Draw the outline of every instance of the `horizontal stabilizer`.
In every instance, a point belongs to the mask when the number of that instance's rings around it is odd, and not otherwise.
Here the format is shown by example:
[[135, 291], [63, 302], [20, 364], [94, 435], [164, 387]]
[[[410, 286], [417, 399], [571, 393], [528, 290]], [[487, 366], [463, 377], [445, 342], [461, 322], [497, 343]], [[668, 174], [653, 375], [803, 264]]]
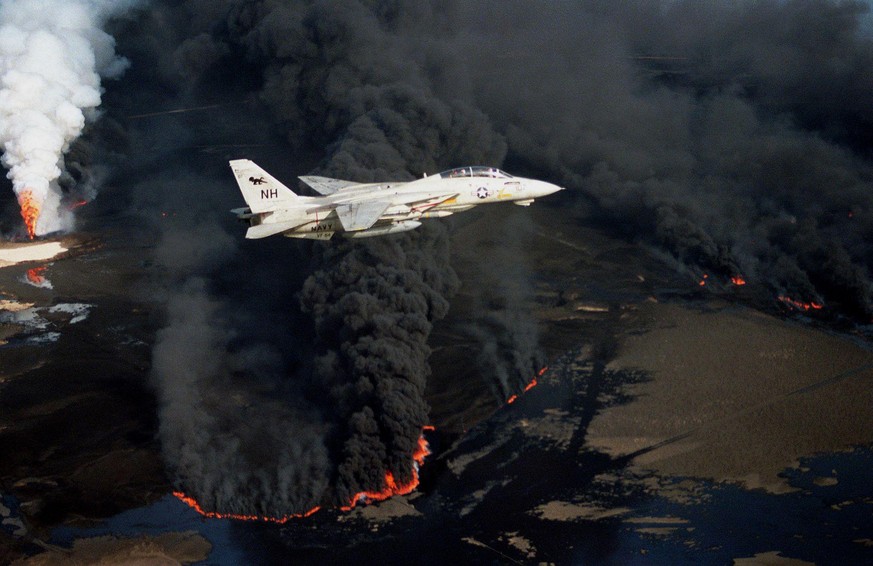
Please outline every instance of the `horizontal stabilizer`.
[[392, 203], [387, 202], [373, 201], [365, 201], [361, 202], [341, 205], [336, 207], [336, 212], [343, 227], [347, 231], [357, 231], [364, 230], [371, 227], [382, 215]]
[[240, 208], [236, 208], [231, 210], [230, 212], [242, 220], [246, 220], [251, 218], [255, 216], [249, 207], [242, 207]]
[[341, 189], [359, 184], [354, 182], [318, 176], [301, 176], [299, 179], [314, 190], [323, 195], [329, 195], [334, 193]]

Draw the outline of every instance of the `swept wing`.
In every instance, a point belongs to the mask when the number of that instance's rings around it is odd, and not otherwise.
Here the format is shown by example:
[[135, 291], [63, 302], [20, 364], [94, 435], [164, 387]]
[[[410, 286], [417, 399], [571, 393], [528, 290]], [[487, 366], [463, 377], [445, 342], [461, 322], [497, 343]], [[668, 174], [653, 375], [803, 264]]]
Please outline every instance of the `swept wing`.
[[399, 202], [380, 200], [366, 200], [358, 196], [352, 201], [328, 203], [322, 206], [307, 209], [307, 213], [335, 211], [345, 231], [350, 232], [366, 230], [374, 225], [391, 206], [402, 203], [422, 212], [458, 196], [458, 192], [438, 196], [415, 194], [412, 199], [405, 200], [401, 198]]
[[347, 232], [365, 230], [373, 225], [378, 220], [391, 204], [390, 202], [380, 201], [363, 201], [337, 205], [336, 212], [343, 227]]
[[318, 176], [302, 176], [298, 178], [307, 185], [319, 193], [326, 196], [334, 193], [344, 188], [361, 184], [355, 182]]

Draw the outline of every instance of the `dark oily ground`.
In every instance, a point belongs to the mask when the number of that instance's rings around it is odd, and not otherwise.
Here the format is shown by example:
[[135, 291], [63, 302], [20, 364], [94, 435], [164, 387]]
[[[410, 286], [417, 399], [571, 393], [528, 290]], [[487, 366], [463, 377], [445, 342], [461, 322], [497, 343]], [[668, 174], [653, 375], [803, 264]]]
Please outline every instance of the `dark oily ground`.
[[[455, 225], [453, 263], [464, 284], [431, 338], [433, 375], [427, 385], [436, 451], [424, 468], [421, 489], [414, 494], [343, 514], [329, 510], [285, 527], [239, 524], [240, 538], [257, 540], [259, 562], [293, 553], [303, 561], [335, 556], [371, 561], [405, 562], [429, 548], [425, 563], [458, 557], [488, 562], [607, 562], [641, 558], [681, 534], [676, 544], [694, 550], [694, 527], [674, 510], [653, 509], [653, 498], [677, 505], [698, 504], [707, 481], [728, 481], [778, 492], [790, 491], [783, 469], [797, 469], [803, 457], [870, 444], [873, 419], [869, 385], [873, 358], [865, 348], [843, 338], [739, 306], [736, 296], [745, 291], [722, 284], [715, 293], [698, 289], [694, 280], [636, 246], [579, 225], [546, 202], [527, 209], [506, 206], [471, 212]], [[171, 488], [164, 473], [156, 440], [155, 400], [146, 385], [157, 310], [137, 288], [147, 274], [148, 236], [118, 238], [122, 221], [78, 237], [68, 257], [56, 260], [45, 270], [55, 289], [35, 289], [21, 282], [26, 265], [0, 269], [0, 291], [4, 296], [44, 305], [73, 300], [94, 305], [87, 320], [74, 325], [56, 321], [61, 337], [55, 344], [35, 346], [12, 343], [4, 348], [0, 370], [0, 491], [17, 497], [28, 534], [18, 538], [1, 531], [0, 562], [33, 548], [27, 541], [48, 539], [50, 528], [59, 524], [87, 526], [104, 517], [166, 497]], [[536, 387], [508, 407], [475, 372], [463, 331], [470, 286], [483, 283], [477, 256], [507, 252], [530, 274], [530, 289], [509, 291], [524, 298], [519, 310], [531, 312], [539, 323], [539, 341], [551, 367]], [[869, 520], [857, 526], [850, 552], [865, 552], [863, 541], [873, 539]], [[725, 543], [731, 558], [791, 550], [738, 545], [737, 554]], [[850, 504], [870, 512], [871, 492]], [[838, 479], [817, 476], [815, 486], [833, 485]], [[626, 543], [627, 532], [637, 533], [643, 542]], [[725, 557], [697, 548], [709, 560]], [[196, 553], [173, 559], [194, 560]]]

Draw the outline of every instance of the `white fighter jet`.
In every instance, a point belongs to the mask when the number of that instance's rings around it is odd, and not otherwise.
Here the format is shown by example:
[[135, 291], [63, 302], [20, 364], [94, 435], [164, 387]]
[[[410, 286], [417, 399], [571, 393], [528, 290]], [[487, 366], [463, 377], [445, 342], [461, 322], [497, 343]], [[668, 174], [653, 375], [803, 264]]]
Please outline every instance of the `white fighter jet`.
[[337, 232], [349, 238], [378, 236], [411, 230], [420, 226], [422, 219], [444, 217], [482, 204], [507, 201], [526, 207], [537, 199], [563, 189], [547, 182], [511, 176], [496, 168], [477, 166], [459, 168], [407, 182], [360, 183], [316, 176], [304, 176], [299, 179], [324, 197], [299, 196], [250, 160], [242, 159], [229, 162], [248, 207], [233, 209], [231, 213], [250, 224], [245, 237], [253, 239], [282, 234], [288, 237], [312, 239], [329, 239]]

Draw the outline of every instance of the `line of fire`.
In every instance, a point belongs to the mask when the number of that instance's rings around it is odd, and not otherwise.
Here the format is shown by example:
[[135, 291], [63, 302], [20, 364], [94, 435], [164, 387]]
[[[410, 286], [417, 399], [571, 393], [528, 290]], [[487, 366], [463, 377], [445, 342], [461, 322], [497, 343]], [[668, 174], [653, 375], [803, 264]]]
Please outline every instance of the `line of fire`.
[[[352, 496], [347, 504], [335, 508], [342, 512], [349, 512], [360, 504], [366, 505], [372, 503], [383, 501], [395, 496], [407, 495], [415, 490], [420, 482], [419, 470], [424, 464], [426, 457], [432, 453], [424, 433], [434, 431], [435, 427], [431, 425], [425, 425], [422, 429], [422, 433], [412, 457], [413, 464], [412, 479], [407, 483], [399, 484], [390, 470], [386, 471], [382, 489], [377, 491], [362, 491]], [[284, 524], [291, 520], [310, 517], [322, 509], [321, 505], [312, 508], [302, 513], [290, 514], [279, 517], [225, 513], [205, 510], [196, 499], [181, 491], [176, 491], [172, 494], [205, 518], [214, 519], [230, 519], [244, 521], [256, 521], [279, 524]], [[520, 393], [514, 394], [506, 400], [507, 404], [512, 404], [522, 395], [536, 386], [539, 380], [548, 370], [548, 366], [540, 369]]]
[[[418, 486], [420, 481], [419, 470], [424, 463], [426, 457], [431, 454], [430, 447], [423, 433], [435, 430], [432, 425], [425, 425], [415, 450], [412, 455], [412, 478], [408, 483], [399, 484], [390, 470], [385, 472], [384, 487], [378, 491], [363, 491], [355, 494], [346, 505], [338, 506], [339, 510], [345, 512], [351, 511], [359, 504], [367, 504], [385, 500], [398, 495], [406, 495], [414, 491]], [[175, 491], [173, 495], [188, 505], [204, 517], [212, 519], [229, 519], [245, 521], [256, 521], [283, 524], [291, 520], [309, 517], [321, 510], [322, 506], [316, 506], [303, 513], [293, 514], [278, 517], [224, 513], [204, 510], [196, 499], [180, 491]]]
[[511, 404], [515, 402], [519, 397], [519, 395], [522, 395], [537, 385], [538, 383], [537, 379], [543, 376], [548, 369], [548, 365], [539, 370], [536, 375], [524, 388], [521, 393], [511, 395], [507, 400], [507, 404]]
[[[786, 295], [776, 295], [776, 301], [792, 310], [806, 312], [818, 311], [824, 309], [824, 304], [813, 300], [809, 301], [801, 301]], [[741, 275], [738, 274], [730, 277], [730, 283], [737, 287], [746, 286], [747, 280]], [[710, 280], [710, 275], [707, 273], [703, 273], [698, 281], [698, 287], [705, 287]], [[515, 396], [510, 399], [514, 400]]]

